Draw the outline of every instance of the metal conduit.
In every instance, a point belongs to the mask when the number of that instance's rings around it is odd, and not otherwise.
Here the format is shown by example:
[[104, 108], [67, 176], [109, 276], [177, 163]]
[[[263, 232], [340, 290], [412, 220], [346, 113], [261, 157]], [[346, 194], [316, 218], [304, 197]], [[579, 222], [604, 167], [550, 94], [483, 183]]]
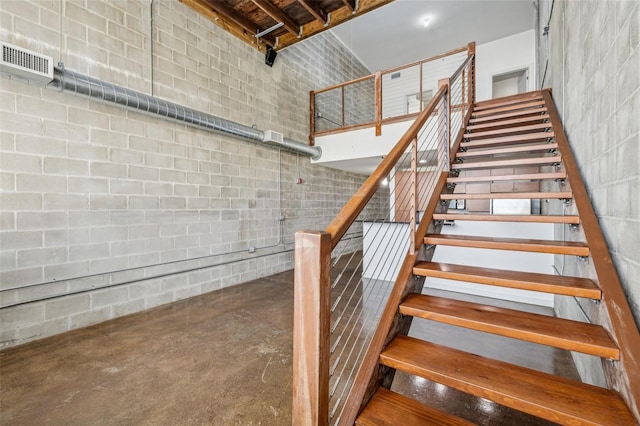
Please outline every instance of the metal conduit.
[[79, 73], [65, 69], [63, 63], [58, 66], [54, 68], [54, 80], [48, 85], [62, 92], [70, 92], [146, 113], [156, 115], [195, 127], [208, 130], [220, 134], [291, 152], [308, 156], [315, 160], [321, 158], [322, 152], [320, 148], [307, 145], [285, 137], [282, 142], [265, 141], [263, 131], [171, 102], [152, 96], [116, 85]]

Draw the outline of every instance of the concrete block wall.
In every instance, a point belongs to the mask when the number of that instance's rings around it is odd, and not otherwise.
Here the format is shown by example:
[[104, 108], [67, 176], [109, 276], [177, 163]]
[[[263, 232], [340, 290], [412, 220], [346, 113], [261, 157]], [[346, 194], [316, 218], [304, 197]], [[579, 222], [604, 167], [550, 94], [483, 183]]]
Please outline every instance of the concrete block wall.
[[[539, 35], [542, 72], [548, 56], [547, 74], [543, 82], [544, 87], [551, 87], [556, 105], [560, 111], [569, 140], [607, 242], [636, 322], [640, 327], [640, 191], [640, 89], [640, 4], [636, 1], [555, 1], [548, 36]], [[574, 299], [557, 297], [556, 310], [559, 315], [585, 321], [585, 314], [592, 321], [606, 324], [608, 320], [602, 306], [583, 301], [579, 307]], [[599, 359], [575, 355], [576, 364], [584, 380], [598, 385], [607, 386]], [[555, 259], [558, 269], [569, 275], [589, 275], [590, 265], [568, 256]], [[579, 238], [576, 233], [557, 227], [557, 237]], [[542, 19], [541, 27], [546, 25], [550, 3], [546, 2]], [[562, 213], [562, 207], [556, 206], [556, 213]]]
[[[2, 78], [0, 84], [0, 347], [11, 346], [292, 268], [292, 242], [295, 229], [323, 229], [363, 181], [365, 177], [309, 164], [309, 159], [203, 131], [99, 102]], [[273, 129], [301, 142], [308, 139], [308, 91], [367, 74], [368, 70], [329, 32], [280, 52], [272, 69], [264, 65], [263, 55], [177, 1], [155, 2], [128, 0], [26, 1], [3, 0], [0, 4], [0, 39], [53, 57], [70, 69], [261, 129]]]

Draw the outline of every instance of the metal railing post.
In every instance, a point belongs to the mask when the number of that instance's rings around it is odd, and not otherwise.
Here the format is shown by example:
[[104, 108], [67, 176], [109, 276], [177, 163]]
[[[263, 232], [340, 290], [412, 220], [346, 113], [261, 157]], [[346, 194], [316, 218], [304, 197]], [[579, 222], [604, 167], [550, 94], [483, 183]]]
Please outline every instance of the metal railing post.
[[329, 389], [331, 282], [330, 278], [331, 258], [331, 235], [325, 232], [313, 231], [297, 231], [295, 237], [294, 270], [294, 313], [293, 336], [293, 391], [292, 424], [306, 426], [327, 426], [329, 419]]
[[410, 217], [410, 254], [414, 254], [415, 252], [417, 213], [418, 181], [417, 169], [418, 161], [418, 140], [417, 137], [413, 139], [411, 147], [411, 182]]
[[342, 127], [345, 127], [345, 86], [342, 86], [341, 89], [341, 119]]
[[441, 127], [442, 135], [441, 139], [442, 143], [439, 149], [439, 155], [442, 159], [442, 163], [439, 162], [440, 170], [447, 171], [449, 170], [451, 141], [450, 142], [451, 124], [450, 91], [451, 92], [450, 80], [447, 78], [438, 81], [438, 87], [446, 86], [446, 90], [443, 95], [442, 106], [442, 113], [439, 115], [442, 121], [438, 123]]
[[309, 127], [309, 145], [314, 147], [315, 139], [315, 92], [310, 90], [310, 113], [309, 118], [310, 116]]
[[375, 132], [376, 136], [381, 136], [382, 120], [382, 73], [379, 71], [375, 73]]
[[475, 83], [475, 50], [476, 46], [474, 41], [468, 44], [468, 56], [474, 56], [471, 62], [470, 66], [470, 70], [468, 74], [469, 82], [468, 86], [469, 88], [469, 94], [468, 98], [469, 100], [469, 104], [472, 105], [475, 101], [475, 90], [476, 92]]

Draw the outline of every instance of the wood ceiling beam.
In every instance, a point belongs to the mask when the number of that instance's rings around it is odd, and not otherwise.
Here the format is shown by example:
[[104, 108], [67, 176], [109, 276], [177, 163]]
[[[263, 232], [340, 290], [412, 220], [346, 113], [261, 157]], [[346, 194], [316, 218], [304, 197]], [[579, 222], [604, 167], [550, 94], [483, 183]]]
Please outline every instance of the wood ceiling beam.
[[322, 9], [315, 1], [309, 0], [297, 0], [297, 2], [301, 4], [316, 20], [320, 21], [323, 25], [328, 23], [328, 15], [325, 10]]
[[282, 10], [268, 0], [252, 0], [253, 3], [261, 9], [268, 15], [277, 22], [282, 22], [286, 30], [292, 35], [296, 37], [300, 34], [301, 29], [300, 25], [296, 23], [293, 19]]
[[318, 33], [331, 28], [365, 13], [366, 13], [392, 2], [394, 0], [359, 0], [357, 13], [354, 13], [347, 5], [330, 13], [329, 23], [326, 25], [316, 20], [310, 22], [302, 27], [300, 38], [291, 34], [285, 34], [279, 37], [276, 50], [282, 49], [295, 43], [296, 42], [314, 35]]
[[227, 4], [221, 1], [193, 0], [178, 0], [182, 3], [203, 15], [222, 28], [226, 31], [241, 39], [251, 45], [264, 52], [267, 44], [273, 46], [275, 45], [276, 41], [273, 37], [266, 35], [260, 39], [256, 39], [255, 34], [263, 30], [247, 18], [240, 14], [234, 9]]
[[356, 0], [342, 0], [342, 1], [353, 13], [356, 9]]

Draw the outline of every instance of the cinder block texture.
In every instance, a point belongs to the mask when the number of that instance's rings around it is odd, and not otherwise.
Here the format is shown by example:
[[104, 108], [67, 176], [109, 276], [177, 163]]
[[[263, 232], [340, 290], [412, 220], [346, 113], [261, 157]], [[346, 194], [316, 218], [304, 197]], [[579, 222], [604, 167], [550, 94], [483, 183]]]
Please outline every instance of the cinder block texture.
[[[540, 45], [549, 47], [542, 50], [541, 67], [548, 66], [543, 86], [552, 88], [555, 102], [563, 118], [564, 126], [608, 246], [619, 275], [636, 323], [640, 328], [640, 287], [639, 282], [640, 258], [640, 110], [640, 4], [636, 1], [621, 0], [611, 1], [563, 1], [555, 2], [548, 36], [541, 36]], [[603, 385], [600, 361], [574, 358], [584, 380]], [[568, 274], [590, 274], [586, 264], [570, 256], [557, 258], [557, 266]], [[573, 299], [558, 299], [555, 309], [559, 315], [584, 320]], [[584, 308], [592, 321], [606, 324], [607, 320], [603, 303], [596, 309], [583, 302]], [[547, 7], [542, 16], [548, 16], [550, 2], [540, 2]], [[556, 227], [558, 239], [565, 235], [561, 227]]]
[[[292, 268], [292, 236], [298, 228], [323, 229], [363, 181], [365, 177], [309, 164], [308, 159], [65, 93], [2, 79], [0, 87], [1, 138], [0, 155], [2, 225], [0, 229], [2, 346], [13, 345]], [[3, 0], [0, 10], [2, 40], [52, 56], [70, 69], [261, 129], [273, 129], [301, 142], [308, 140], [308, 91], [355, 78], [370, 72], [330, 33], [312, 37], [280, 53], [273, 68], [264, 65], [264, 56], [178, 1], [108, 0], [45, 2], [37, 0]]]

